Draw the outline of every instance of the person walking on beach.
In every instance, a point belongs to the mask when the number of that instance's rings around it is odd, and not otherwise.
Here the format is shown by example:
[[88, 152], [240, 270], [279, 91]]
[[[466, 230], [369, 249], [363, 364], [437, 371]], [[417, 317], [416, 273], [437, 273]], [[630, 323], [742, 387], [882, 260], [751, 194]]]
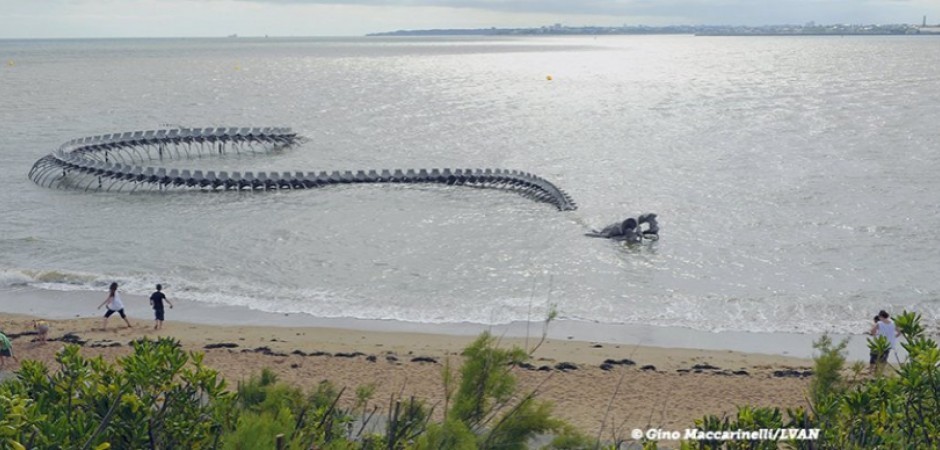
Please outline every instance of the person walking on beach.
[[888, 349], [879, 355], [872, 355], [873, 363], [879, 365], [887, 363], [890, 351], [896, 348], [897, 338], [900, 334], [895, 325], [886, 311], [881, 310], [877, 317], [878, 321], [874, 325], [870, 331], [871, 336], [884, 336], [887, 340], [889, 344]]
[[162, 292], [162, 285], [157, 283], [155, 292], [151, 294], [150, 299], [151, 306], [153, 307], [155, 315], [155, 321], [154, 330], [162, 329], [162, 325], [164, 321], [164, 307], [163, 302], [165, 301], [172, 310], [173, 305]]
[[116, 312], [120, 314], [120, 315], [127, 325], [128, 329], [132, 327], [126, 316], [123, 303], [119, 293], [117, 291], [118, 285], [116, 282], [112, 282], [109, 288], [109, 295], [101, 305], [96, 309], [100, 309], [103, 306], [107, 305], [107, 309], [102, 324], [102, 330], [105, 330], [107, 326], [107, 322], [109, 317]]
[[14, 356], [13, 351], [12, 344], [8, 337], [0, 330], [0, 370], [4, 369], [6, 358], [13, 358], [14, 361], [18, 362], [18, 359]]

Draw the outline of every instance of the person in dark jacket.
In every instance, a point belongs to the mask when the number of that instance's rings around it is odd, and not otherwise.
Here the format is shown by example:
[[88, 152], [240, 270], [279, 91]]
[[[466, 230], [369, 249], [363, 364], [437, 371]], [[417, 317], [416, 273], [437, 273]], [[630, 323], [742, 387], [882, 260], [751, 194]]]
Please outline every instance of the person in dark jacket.
[[156, 284], [156, 291], [151, 294], [150, 299], [150, 303], [154, 310], [155, 316], [155, 321], [154, 330], [162, 329], [165, 315], [164, 304], [165, 301], [172, 310], [173, 304], [170, 302], [162, 291], [162, 284]]

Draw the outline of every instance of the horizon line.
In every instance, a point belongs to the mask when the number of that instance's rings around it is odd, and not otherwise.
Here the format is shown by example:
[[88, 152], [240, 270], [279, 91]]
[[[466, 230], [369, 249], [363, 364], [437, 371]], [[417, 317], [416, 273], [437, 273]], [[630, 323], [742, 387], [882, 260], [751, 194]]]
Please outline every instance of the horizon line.
[[[117, 39], [203, 39], [272, 38], [332, 38], [373, 37], [377, 35], [400, 32], [433, 31], [441, 30], [456, 31], [497, 30], [532, 30], [558, 28], [578, 29], [591, 28], [604, 28], [608, 29], [625, 28], [648, 28], [652, 29], [678, 27], [741, 27], [758, 28], [791, 26], [804, 27], [808, 24], [784, 23], [779, 24], [748, 25], [738, 24], [722, 24], [718, 25], [696, 24], [646, 25], [642, 24], [602, 25], [577, 25], [577, 26], [558, 24], [521, 27], [498, 27], [494, 26], [470, 28], [416, 28], [369, 32], [364, 34], [310, 35], [242, 35], [235, 33], [228, 35], [150, 36], [66, 36], [24, 37], [8, 37], [0, 36], [0, 41], [27, 40], [94, 40]], [[916, 28], [924, 28], [923, 24], [909, 23], [837, 23], [817, 24], [813, 23], [812, 27], [841, 26], [908, 26]], [[940, 24], [928, 24], [925, 28], [940, 28]]]

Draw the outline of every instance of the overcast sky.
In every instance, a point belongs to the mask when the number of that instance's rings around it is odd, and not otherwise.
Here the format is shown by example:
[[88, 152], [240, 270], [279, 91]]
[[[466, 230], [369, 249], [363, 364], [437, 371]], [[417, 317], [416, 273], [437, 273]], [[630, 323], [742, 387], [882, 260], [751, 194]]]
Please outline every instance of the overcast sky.
[[940, 23], [940, 0], [172, 0], [0, 0], [0, 38], [107, 37], [185, 37], [238, 35], [243, 36], [344, 36], [404, 29], [512, 27], [535, 27], [557, 23], [568, 25], [727, 25], [801, 24], [811, 21], [821, 24], [840, 23], [863, 24], [920, 23], [925, 14], [929, 23]]

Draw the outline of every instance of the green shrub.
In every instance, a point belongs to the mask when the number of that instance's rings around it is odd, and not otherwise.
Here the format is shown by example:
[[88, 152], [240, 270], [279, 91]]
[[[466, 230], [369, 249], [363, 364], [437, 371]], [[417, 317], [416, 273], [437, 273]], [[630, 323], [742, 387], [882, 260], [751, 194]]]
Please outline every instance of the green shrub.
[[239, 405], [243, 408], [251, 408], [265, 401], [267, 392], [266, 388], [276, 383], [277, 377], [275, 373], [268, 368], [264, 368], [259, 376], [251, 376], [248, 381], [238, 383], [237, 388], [237, 396]]
[[[844, 364], [845, 341], [834, 347], [826, 336], [815, 344], [820, 353], [815, 359], [816, 373], [810, 389], [811, 407], [809, 411], [803, 409], [789, 410], [784, 420], [776, 409], [742, 407], [734, 419], [710, 416], [695, 422], [702, 430], [723, 430], [783, 427], [820, 430], [819, 438], [814, 441], [789, 441], [787, 446], [799, 449], [859, 450], [876, 448], [891, 449], [940, 449], [940, 349], [935, 341], [926, 337], [920, 314], [905, 312], [896, 318], [895, 323], [905, 342], [900, 344], [908, 353], [907, 359], [900, 362], [893, 376], [879, 376], [857, 383], [846, 382], [840, 374]], [[746, 441], [736, 442], [719, 442], [695, 441], [683, 443], [683, 448], [714, 449], [761, 448], [776, 449], [779, 443]], [[882, 339], [869, 339], [872, 352], [883, 350], [887, 340]]]
[[[771, 408], [765, 407], [755, 408], [747, 406], [738, 407], [737, 413], [731, 417], [725, 416], [720, 418], [713, 415], [695, 421], [695, 428], [705, 432], [748, 430], [753, 431], [764, 429], [775, 429], [790, 426], [790, 423], [784, 421], [781, 412], [778, 408]], [[745, 440], [738, 441], [716, 440], [701, 440], [685, 442], [683, 448], [695, 449], [762, 450], [778, 450], [778, 443], [773, 441]]]
[[[203, 354], [184, 352], [177, 341], [167, 338], [134, 341], [132, 353], [112, 364], [100, 358], [85, 359], [78, 346], [68, 345], [55, 356], [59, 368], [54, 372], [38, 361], [23, 361], [17, 379], [0, 384], [0, 450], [41, 449], [223, 449], [232, 450], [274, 448], [275, 436], [283, 435], [284, 450], [320, 450], [497, 449], [524, 449], [536, 434], [562, 430], [562, 436], [550, 448], [563, 449], [584, 448], [590, 440], [570, 432], [570, 427], [551, 417], [551, 405], [536, 400], [537, 391], [519, 393], [512, 369], [529, 356], [520, 348], [499, 349], [494, 338], [486, 332], [464, 350], [465, 362], [461, 367], [459, 383], [445, 364], [446, 417], [442, 423], [428, 424], [434, 410], [417, 399], [390, 399], [384, 433], [361, 436], [352, 430], [355, 414], [337, 406], [344, 391], [325, 381], [307, 394], [299, 388], [278, 381], [275, 373], [267, 369], [239, 385], [233, 394], [215, 371], [203, 366]], [[355, 409], [365, 416], [367, 404], [375, 392], [374, 384], [357, 388]]]
[[[462, 440], [465, 429], [477, 437], [478, 448], [522, 449], [537, 434], [560, 429], [563, 423], [550, 417], [551, 407], [548, 403], [535, 401], [535, 391], [522, 395], [517, 390], [515, 377], [510, 370], [529, 357], [522, 348], [503, 349], [497, 348], [495, 338], [485, 331], [480, 337], [464, 350], [465, 361], [460, 369], [461, 375], [459, 386], [448, 401], [452, 406], [447, 412], [444, 426], [441, 430], [441, 436]], [[446, 394], [452, 392], [447, 386], [452, 378], [447, 364], [444, 376]]]
[[347, 448], [346, 425], [352, 422], [352, 415], [336, 406], [342, 393], [329, 382], [321, 382], [315, 390], [306, 395], [300, 388], [277, 381], [276, 375], [268, 369], [264, 369], [259, 376], [253, 376], [247, 381], [239, 384], [237, 404], [242, 412], [236, 427], [227, 431], [221, 439], [227, 449], [273, 448], [274, 436], [284, 434], [284, 442], [287, 449], [308, 449], [314, 446], [336, 448]]
[[832, 339], [827, 334], [823, 334], [812, 346], [819, 352], [814, 356], [814, 375], [810, 387], [810, 399], [812, 403], [819, 403], [835, 395], [840, 395], [844, 390], [844, 383], [841, 375], [846, 363], [845, 351], [849, 342], [847, 338], [842, 340], [839, 344], [833, 345]]
[[285, 409], [277, 413], [248, 411], [241, 414], [234, 430], [225, 436], [223, 449], [228, 450], [240, 450], [273, 449], [275, 445], [275, 437], [279, 434], [290, 435], [294, 425], [292, 413]]
[[225, 390], [225, 385], [216, 372], [202, 365], [202, 355], [183, 352], [176, 340], [162, 338], [156, 341], [143, 339], [132, 343], [135, 352], [112, 365], [100, 358], [86, 359], [81, 356], [77, 346], [68, 345], [55, 356], [60, 368], [53, 375], [43, 363], [24, 360], [16, 380], [0, 385], [0, 402], [7, 402], [14, 414], [0, 412], [0, 423], [16, 421], [20, 424], [4, 437], [9, 442], [16, 442], [28, 448], [63, 449], [105, 448], [214, 448], [221, 430], [233, 424], [232, 395]]
[[593, 449], [596, 447], [596, 439], [587, 436], [575, 429], [569, 426], [560, 428], [558, 435], [554, 437], [549, 445], [544, 449], [549, 450], [570, 450]]
[[434, 424], [430, 425], [425, 433], [419, 437], [414, 446], [415, 450], [434, 450], [441, 449], [464, 450], [477, 450], [477, 436], [467, 427], [465, 423], [455, 419], [448, 419], [442, 424]]

